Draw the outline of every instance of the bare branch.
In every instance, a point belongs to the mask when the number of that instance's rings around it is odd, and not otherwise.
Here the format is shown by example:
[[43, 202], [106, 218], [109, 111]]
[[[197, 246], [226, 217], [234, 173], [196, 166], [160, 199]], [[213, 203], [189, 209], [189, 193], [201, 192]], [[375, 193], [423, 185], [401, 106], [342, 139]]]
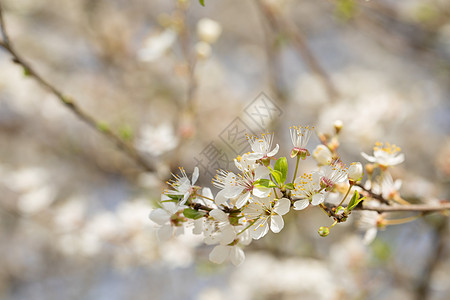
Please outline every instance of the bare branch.
[[321, 81], [325, 89], [330, 100], [336, 100], [339, 96], [339, 92], [318, 60], [308, 45], [305, 37], [299, 29], [285, 18], [278, 17], [274, 11], [262, 0], [255, 0], [256, 3], [274, 31], [285, 33], [290, 39], [293, 45], [306, 63], [311, 71], [315, 73]]
[[387, 206], [378, 206], [380, 207], [372, 206], [367, 206], [363, 205], [362, 207], [356, 207], [354, 210], [376, 211], [380, 213], [387, 212], [436, 212], [441, 211], [450, 210], [450, 202], [446, 202], [439, 205], [428, 205], [424, 204], [414, 205], [409, 205]]
[[24, 72], [35, 80], [43, 87], [49, 91], [58, 98], [58, 100], [77, 116], [81, 120], [87, 124], [92, 128], [107, 138], [112, 142], [124, 153], [129, 157], [134, 160], [136, 164], [147, 171], [153, 172], [155, 168], [142, 157], [139, 154], [132, 146], [121, 138], [109, 128], [84, 111], [75, 103], [71, 97], [65, 95], [40, 75], [16, 52], [11, 43], [4, 23], [2, 7], [0, 3], [0, 20], [1, 32], [3, 39], [3, 41], [0, 46], [8, 52], [12, 57], [13, 62], [16, 63], [24, 68]]

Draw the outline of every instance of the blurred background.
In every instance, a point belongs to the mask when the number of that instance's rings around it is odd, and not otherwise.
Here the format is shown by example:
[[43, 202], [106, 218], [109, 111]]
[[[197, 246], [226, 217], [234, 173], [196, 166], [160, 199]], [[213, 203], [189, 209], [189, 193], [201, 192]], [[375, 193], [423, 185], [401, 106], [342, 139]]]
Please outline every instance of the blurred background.
[[[195, 1], [130, 0], [1, 0], [7, 29], [17, 51], [51, 84], [74, 99], [78, 106], [138, 150], [150, 166], [146, 172], [96, 130], [85, 124], [22, 70], [4, 50], [0, 52], [0, 299], [209, 299], [450, 299], [450, 245], [447, 216], [435, 214], [379, 232], [373, 244], [365, 245], [354, 219], [335, 227], [326, 239], [317, 234], [318, 227], [332, 223], [318, 208], [288, 213], [284, 231], [254, 242], [245, 249], [247, 259], [241, 266], [215, 265], [207, 261], [211, 247], [203, 245], [200, 238], [189, 233], [159, 244], [154, 223], [147, 218], [172, 172], [182, 165], [190, 175], [196, 165], [201, 169], [200, 184], [208, 185], [217, 165], [236, 171], [231, 162], [239, 150], [229, 143], [230, 133], [237, 128], [257, 133], [270, 129], [281, 149], [279, 154], [290, 154], [289, 126], [311, 124], [321, 133], [332, 132], [335, 120], [343, 121], [340, 152], [344, 162], [363, 161], [360, 151], [370, 153], [376, 140], [400, 145], [407, 161], [393, 169], [393, 178], [402, 180], [401, 195], [412, 202], [450, 199], [450, 2], [446, 0], [405, 1], [373, 0], [306, 1], [302, 0], [205, 0], [206, 8]], [[261, 99], [270, 103], [274, 115], [264, 122], [249, 110], [261, 108]], [[310, 152], [320, 141], [315, 135], [310, 142]], [[309, 159], [302, 167], [306, 170], [315, 164]]]

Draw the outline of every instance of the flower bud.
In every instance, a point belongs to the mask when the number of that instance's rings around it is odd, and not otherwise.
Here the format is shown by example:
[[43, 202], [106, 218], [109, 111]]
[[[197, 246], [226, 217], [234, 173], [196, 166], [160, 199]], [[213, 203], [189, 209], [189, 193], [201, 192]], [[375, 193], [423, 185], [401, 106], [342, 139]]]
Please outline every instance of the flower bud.
[[332, 159], [332, 154], [330, 150], [324, 145], [318, 145], [313, 152], [312, 157], [321, 165], [328, 165], [331, 163]]
[[343, 122], [340, 120], [336, 120], [333, 125], [334, 125], [334, 127], [336, 134], [340, 134], [339, 133], [341, 130], [343, 126]]
[[372, 175], [374, 170], [376, 166], [373, 164], [366, 164], [365, 167], [366, 171], [368, 175]]
[[351, 182], [356, 182], [361, 180], [363, 176], [363, 167], [361, 163], [359, 162], [353, 162], [348, 169], [348, 177]]
[[328, 236], [329, 232], [329, 228], [327, 227], [323, 227], [323, 226], [319, 228], [318, 232], [320, 236], [324, 237]]
[[220, 35], [222, 31], [222, 29], [221, 25], [217, 22], [213, 20], [207, 18], [203, 18], [198, 22], [197, 27], [197, 32], [198, 38], [202, 41], [207, 43], [210, 44], [214, 43], [218, 38]]

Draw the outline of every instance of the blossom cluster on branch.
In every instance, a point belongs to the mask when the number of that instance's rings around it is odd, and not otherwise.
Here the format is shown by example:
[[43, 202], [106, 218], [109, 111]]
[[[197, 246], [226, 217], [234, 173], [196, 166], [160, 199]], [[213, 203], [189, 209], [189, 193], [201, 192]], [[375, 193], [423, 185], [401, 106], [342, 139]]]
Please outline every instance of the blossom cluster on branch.
[[[187, 175], [184, 169], [180, 167], [180, 175], [176, 175], [168, 184], [170, 188], [162, 193], [160, 207], [151, 212], [150, 219], [160, 225], [158, 234], [161, 241], [182, 232], [189, 227], [194, 234], [202, 235], [206, 244], [215, 246], [209, 256], [211, 262], [222, 263], [228, 259], [235, 265], [241, 264], [245, 257], [242, 247], [265, 236], [268, 232], [279, 233], [284, 227], [283, 217], [291, 210], [302, 210], [312, 206], [317, 206], [334, 221], [332, 225], [319, 228], [318, 233], [325, 237], [336, 224], [346, 221], [354, 209], [365, 210], [363, 206], [396, 205], [410, 204], [399, 196], [398, 190], [401, 183], [393, 180], [388, 170], [392, 166], [402, 163], [405, 158], [398, 146], [387, 143], [376, 143], [372, 155], [361, 153], [368, 162], [365, 166], [360, 162], [352, 162], [347, 168], [340, 158], [337, 151], [339, 146], [338, 135], [342, 127], [341, 121], [334, 124], [335, 131], [333, 135], [318, 134], [322, 143], [310, 152], [307, 146], [315, 128], [307, 126], [291, 127], [290, 132], [293, 146], [289, 158], [296, 163], [292, 178], [288, 179], [288, 157], [278, 157], [279, 145], [273, 145], [274, 134], [264, 133], [259, 136], [247, 136], [252, 151], [241, 155], [233, 160], [237, 171], [219, 170], [211, 182], [220, 191], [214, 196], [210, 188], [196, 185], [200, 170], [195, 168], [191, 178]], [[370, 242], [375, 237], [377, 230], [391, 224], [396, 224], [413, 219], [388, 220], [384, 218], [384, 214], [374, 211], [364, 211], [359, 223], [366, 231], [365, 241]], [[299, 163], [311, 156], [317, 161], [317, 169], [310, 172], [299, 173]], [[360, 183], [364, 176], [364, 169], [367, 176], [364, 184]], [[332, 204], [331, 198], [337, 203]]]

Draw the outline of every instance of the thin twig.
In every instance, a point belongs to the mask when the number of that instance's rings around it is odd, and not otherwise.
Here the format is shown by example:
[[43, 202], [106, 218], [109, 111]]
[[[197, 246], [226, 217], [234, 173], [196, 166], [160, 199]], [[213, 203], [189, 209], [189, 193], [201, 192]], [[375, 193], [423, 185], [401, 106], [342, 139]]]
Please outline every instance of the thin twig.
[[24, 70], [24, 73], [36, 80], [39, 84], [56, 96], [60, 102], [64, 105], [71, 111], [81, 120], [114, 143], [120, 150], [136, 162], [137, 165], [148, 171], [153, 172], [155, 168], [142, 157], [138, 153], [132, 146], [123, 140], [108, 127], [108, 126], [97, 120], [92, 116], [85, 112], [75, 103], [71, 97], [65, 95], [41, 76], [18, 54], [12, 45], [9, 38], [3, 17], [3, 11], [0, 3], [0, 20], [1, 32], [3, 39], [3, 41], [0, 46], [8, 52], [13, 58], [13, 62], [22, 66]]
[[375, 193], [370, 189], [365, 188], [362, 184], [359, 183], [354, 185], [357, 186], [361, 188], [363, 190], [368, 193], [370, 197], [375, 199], [385, 204], [390, 205], [390, 202], [386, 199], [380, 194]]
[[436, 212], [441, 211], [450, 210], [450, 203], [447, 202], [440, 205], [427, 205], [423, 204], [415, 205], [411, 205], [389, 206], [378, 206], [380, 207], [372, 206], [366, 206], [364, 205], [360, 207], [356, 207], [354, 210], [376, 211], [380, 213], [385, 212]]
[[290, 39], [290, 40], [312, 72], [316, 74], [321, 81], [325, 89], [330, 100], [336, 100], [339, 96], [339, 92], [318, 60], [308, 45], [305, 37], [299, 29], [285, 18], [278, 17], [276, 14], [264, 1], [256, 0], [256, 2], [261, 11], [267, 19], [274, 31], [285, 33]]

